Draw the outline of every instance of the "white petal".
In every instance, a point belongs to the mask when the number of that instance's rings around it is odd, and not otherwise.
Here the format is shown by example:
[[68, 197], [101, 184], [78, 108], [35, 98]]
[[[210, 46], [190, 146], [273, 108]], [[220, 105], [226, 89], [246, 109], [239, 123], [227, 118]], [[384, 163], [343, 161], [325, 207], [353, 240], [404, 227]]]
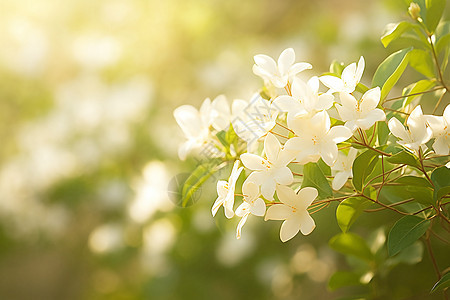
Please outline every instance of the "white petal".
[[360, 108], [362, 112], [367, 112], [371, 111], [376, 108], [380, 100], [381, 95], [381, 91], [379, 87], [375, 87], [375, 88], [368, 90], [362, 97], [361, 103], [360, 104]]
[[278, 61], [278, 68], [280, 72], [280, 74], [287, 74], [292, 65], [294, 64], [295, 60], [295, 53], [293, 49], [291, 48], [286, 48], [280, 55]]
[[281, 146], [278, 140], [273, 134], [269, 133], [268, 133], [264, 141], [264, 150], [266, 154], [267, 158], [268, 161], [273, 163], [277, 160], [279, 152], [280, 152]]
[[266, 205], [263, 199], [259, 198], [257, 199], [256, 199], [253, 205], [250, 209], [251, 213], [256, 216], [264, 216], [264, 215], [266, 211]]
[[263, 54], [259, 54], [259, 55], [254, 56], [254, 60], [257, 66], [264, 70], [265, 71], [269, 74], [273, 74], [277, 73], [277, 67], [276, 63], [272, 58], [268, 56]]
[[240, 239], [241, 235], [242, 228], [244, 224], [245, 224], [247, 219], [249, 215], [248, 213], [243, 216], [238, 224], [237, 228], [236, 237], [238, 239]]
[[310, 187], [305, 187], [300, 190], [297, 194], [297, 198], [300, 199], [301, 202], [302, 203], [298, 204], [298, 199], [297, 202], [297, 207], [300, 209], [306, 209], [317, 197], [318, 196], [318, 192], [316, 188]]
[[353, 111], [356, 110], [358, 102], [357, 101], [351, 94], [344, 92], [340, 92], [342, 93], [339, 93], [341, 104], [346, 108]]
[[275, 109], [282, 112], [287, 112], [293, 114], [298, 113], [296, 112], [301, 112], [304, 110], [303, 106], [299, 101], [294, 99], [293, 97], [287, 95], [283, 95], [276, 98], [275, 98], [271, 105], [272, 105], [273, 109]]
[[212, 116], [211, 112], [212, 108], [211, 101], [209, 98], [206, 98], [202, 104], [199, 111], [202, 122], [204, 127], [209, 127], [212, 123]]
[[384, 121], [386, 117], [386, 116], [383, 110], [376, 108], [368, 113], [365, 117], [366, 118], [357, 120], [357, 124], [361, 129], [366, 130], [370, 129], [377, 121]]
[[174, 110], [173, 114], [178, 124], [187, 138], [197, 137], [204, 128], [200, 116], [199, 112], [193, 106], [189, 105], [182, 105]]
[[344, 185], [347, 181], [350, 173], [348, 171], [345, 171], [341, 172], [336, 173], [332, 182], [332, 188], [335, 190], [340, 190]]
[[443, 133], [445, 129], [444, 117], [437, 116], [431, 115], [427, 115], [425, 116], [424, 116], [428, 125], [429, 125], [433, 132], [433, 136], [437, 136]]
[[340, 143], [348, 139], [352, 136], [352, 131], [348, 128], [344, 126], [340, 125], [339, 125], [332, 127], [329, 132], [327, 137], [335, 143]]
[[293, 76], [303, 71], [308, 69], [312, 69], [312, 65], [308, 63], [302, 62], [300, 63], [295, 63], [294, 66], [293, 64], [289, 70], [289, 76]]
[[356, 63], [353, 63], [349, 65], [343, 70], [341, 77], [346, 89], [345, 91], [349, 93], [353, 92], [355, 88], [357, 83], [356, 74]]
[[257, 155], [249, 153], [245, 153], [241, 155], [240, 158], [245, 167], [251, 170], [265, 170], [266, 168], [263, 163], [264, 161], [264, 159]]
[[265, 220], [284, 220], [288, 218], [292, 215], [292, 208], [283, 204], [274, 204], [268, 208], [265, 216]]
[[280, 238], [282, 242], [285, 242], [293, 238], [299, 232], [300, 228], [301, 225], [299, 220], [295, 218], [294, 218], [284, 221], [283, 223], [280, 230]]
[[276, 171], [273, 175], [275, 181], [279, 184], [284, 185], [288, 185], [292, 183], [294, 178], [293, 179], [293, 175], [291, 171], [288, 167], [283, 167], [276, 170]]
[[181, 161], [182, 159], [182, 161], [186, 160], [187, 155], [198, 146], [195, 140], [189, 140], [182, 144], [181, 144], [178, 150], [178, 155]]
[[358, 62], [357, 68], [356, 71], [355, 78], [357, 82], [360, 82], [365, 66], [365, 61], [363, 57], [364, 56], [361, 56]]
[[394, 117], [389, 120], [388, 125], [389, 129], [393, 135], [402, 140], [407, 140], [407, 142], [410, 138], [408, 132], [407, 132], [402, 124], [397, 118]]
[[450, 125], [450, 104], [448, 104], [445, 109], [443, 115], [444, 118], [447, 125]]
[[339, 92], [344, 90], [344, 85], [343, 81], [339, 78], [334, 76], [328, 75], [324, 75], [326, 76], [322, 76], [319, 78], [322, 83], [329, 88], [334, 92]]
[[287, 186], [283, 185], [278, 185], [276, 188], [277, 195], [280, 201], [285, 204], [291, 206], [296, 206], [296, 200], [297, 196], [294, 190], [291, 188]]
[[314, 229], [316, 226], [314, 221], [312, 217], [306, 212], [300, 216], [300, 229], [303, 235], [307, 235], [311, 233]]
[[275, 192], [276, 184], [276, 183], [273, 178], [269, 177], [268, 177], [262, 182], [261, 187], [261, 193], [265, 199], [266, 198], [268, 200], [273, 200], [273, 196]]
[[[436, 154], [441, 155], [448, 155], [450, 150], [449, 145], [449, 143], [445, 137], [436, 138], [436, 139], [433, 145], [434, 146], [432, 146]], [[450, 139], [449, 140], [450, 142]]]
[[245, 197], [249, 199], [253, 199], [257, 197], [260, 193], [259, 192], [259, 185], [247, 179], [244, 182], [242, 186], [242, 192]]
[[[329, 143], [322, 143], [320, 146], [320, 155], [324, 162], [329, 166], [331, 166], [336, 162], [338, 154], [338, 149], [336, 144], [332, 142], [327, 142]], [[347, 127], [346, 129], [350, 131]]]
[[224, 95], [220, 95], [214, 99], [211, 105], [212, 107], [211, 113], [212, 115], [212, 125], [215, 129], [219, 131], [224, 130], [230, 125], [231, 119], [231, 115], [229, 103]]
[[241, 217], [242, 217], [250, 212], [251, 204], [245, 201], [239, 205], [235, 212], [236, 216]]
[[318, 110], [327, 110], [331, 108], [334, 102], [334, 96], [331, 94], [326, 94], [328, 93], [318, 96], [318, 103], [317, 103], [315, 108]]

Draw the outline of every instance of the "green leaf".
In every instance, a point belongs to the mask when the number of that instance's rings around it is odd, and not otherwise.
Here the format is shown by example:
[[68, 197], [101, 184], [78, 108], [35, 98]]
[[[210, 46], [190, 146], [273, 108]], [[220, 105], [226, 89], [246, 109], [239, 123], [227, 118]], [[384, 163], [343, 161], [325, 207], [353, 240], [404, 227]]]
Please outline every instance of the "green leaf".
[[[432, 203], [426, 202], [430, 200], [430, 196], [432, 201], [432, 193], [430, 189], [422, 187], [413, 187], [413, 189], [425, 189], [429, 190], [423, 192], [428, 192], [428, 198], [424, 197], [417, 197], [414, 191], [410, 191], [409, 188], [410, 186], [407, 187], [399, 185], [400, 186], [385, 186], [382, 188], [378, 198], [379, 201], [388, 204], [396, 204], [395, 207], [396, 209], [410, 213], [414, 213], [421, 210], [426, 207], [427, 207]], [[402, 204], [397, 204], [400, 202], [411, 199], [415, 200]], [[427, 217], [427, 213], [423, 212], [419, 216]], [[418, 202], [420, 201], [424, 201], [424, 205]]]
[[363, 211], [373, 204], [373, 202], [365, 198], [361, 197], [350, 197], [340, 203], [336, 211], [336, 216], [338, 224], [341, 229], [344, 233], [348, 231], [350, 227], [356, 220], [360, 216]]
[[420, 14], [429, 32], [432, 33], [434, 32], [441, 18], [445, 8], [445, 4], [446, 0], [416, 0], [421, 9]]
[[390, 131], [386, 122], [378, 122], [377, 125], [378, 144], [381, 145], [385, 145], [388, 139]]
[[408, 151], [403, 150], [403, 151], [397, 153], [387, 158], [388, 162], [395, 164], [404, 164], [412, 166], [418, 168], [420, 168], [420, 163], [417, 157], [410, 152]]
[[389, 233], [388, 238], [388, 250], [389, 256], [393, 256], [412, 244], [422, 236], [427, 230], [430, 224], [430, 220], [423, 219], [416, 216], [405, 216], [396, 222]]
[[366, 261], [370, 261], [373, 259], [373, 255], [369, 248], [364, 239], [357, 235], [353, 233], [342, 233], [333, 237], [329, 242], [330, 247], [336, 251], [346, 255], [350, 255]]
[[394, 182], [407, 185], [418, 186], [427, 187], [432, 188], [432, 186], [426, 178], [420, 177], [407, 175], [401, 177]]
[[[432, 79], [433, 80], [424, 79], [426, 80], [421, 80], [410, 85], [404, 88], [402, 94], [403, 96], [425, 92], [429, 90], [435, 86], [436, 84], [436, 80]], [[405, 98], [403, 102], [403, 107], [407, 106], [412, 100], [419, 96], [420, 96], [420, 94], [418, 95], [412, 95]]]
[[182, 207], [186, 207], [190, 203], [194, 201], [193, 197], [199, 189], [203, 183], [217, 171], [215, 167], [216, 165], [210, 162], [198, 165], [196, 169], [189, 176], [184, 183], [181, 193], [181, 201]]
[[396, 52], [387, 57], [378, 67], [374, 75], [372, 83], [372, 87], [379, 86], [381, 89], [381, 99], [385, 99], [389, 92], [398, 80], [404, 71], [408, 63], [409, 58], [409, 54], [413, 48], [411, 47], [409, 48], [403, 49]]
[[436, 39], [435, 45], [435, 49], [438, 55], [441, 51], [442, 51], [444, 47], [449, 45], [450, 43], [450, 21], [448, 21], [441, 23], [437, 28], [435, 33]]
[[419, 263], [422, 260], [424, 247], [421, 241], [416, 241], [411, 245], [407, 247], [401, 251], [396, 256], [389, 258], [386, 262], [389, 266], [394, 266], [400, 263], [409, 264], [411, 265]]
[[361, 275], [353, 272], [337, 271], [331, 277], [328, 283], [328, 288], [332, 291], [333, 291], [340, 288], [348, 286], [361, 285], [362, 283], [360, 279]]
[[369, 149], [358, 156], [353, 163], [352, 170], [353, 176], [352, 181], [354, 186], [357, 191], [361, 191], [364, 184], [365, 180], [370, 174], [373, 170], [378, 160], [378, 153]]
[[446, 288], [450, 287], [450, 272], [447, 272], [447, 273], [443, 275], [439, 281], [437, 282], [436, 283], [431, 290], [431, 292], [436, 292], [434, 291], [442, 290]]
[[338, 76], [341, 76], [342, 72], [344, 68], [344, 63], [342, 62], [338, 62], [337, 60], [333, 60], [330, 66], [330, 72]]
[[333, 193], [328, 181], [321, 169], [317, 163], [309, 163], [304, 166], [303, 171], [303, 178], [302, 187], [313, 187], [317, 189], [319, 194], [319, 198], [322, 199], [328, 198], [333, 196]]
[[409, 62], [410, 66], [420, 73], [429, 78], [434, 78], [436, 77], [436, 73], [434, 63], [432, 59], [432, 54], [428, 51], [423, 50], [419, 49], [413, 49], [409, 54]]
[[417, 25], [409, 22], [403, 21], [402, 22], [396, 23], [391, 23], [386, 26], [385, 31], [385, 32], [381, 38], [382, 43], [385, 48], [394, 40], [401, 36], [404, 32], [413, 30], [415, 28], [421, 28]]
[[431, 177], [431, 181], [433, 182], [434, 186], [434, 190], [433, 197], [435, 201], [439, 200], [450, 193], [450, 169], [444, 166], [442, 167], [437, 168], [432, 172]]

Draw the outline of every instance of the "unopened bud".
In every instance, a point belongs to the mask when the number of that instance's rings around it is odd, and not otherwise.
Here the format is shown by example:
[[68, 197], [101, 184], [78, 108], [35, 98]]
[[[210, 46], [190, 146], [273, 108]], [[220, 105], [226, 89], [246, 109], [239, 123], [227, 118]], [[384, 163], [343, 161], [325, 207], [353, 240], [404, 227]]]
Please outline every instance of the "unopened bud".
[[408, 11], [410, 15], [414, 20], [418, 20], [420, 17], [420, 6], [416, 3], [415, 2], [411, 2], [410, 7], [409, 5]]

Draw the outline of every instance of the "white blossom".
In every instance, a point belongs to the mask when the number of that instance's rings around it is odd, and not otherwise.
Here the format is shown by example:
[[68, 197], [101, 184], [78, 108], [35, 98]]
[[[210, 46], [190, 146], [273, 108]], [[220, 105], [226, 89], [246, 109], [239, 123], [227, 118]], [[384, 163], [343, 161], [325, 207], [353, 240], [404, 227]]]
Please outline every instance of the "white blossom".
[[296, 161], [302, 164], [305, 164], [309, 162], [317, 162], [321, 157], [327, 165], [332, 166], [336, 161], [338, 154], [338, 149], [337, 144], [346, 140], [352, 136], [351, 130], [346, 127], [341, 125], [335, 126], [331, 128], [331, 124], [329, 116], [325, 110], [316, 114], [312, 118], [300, 117], [295, 118], [287, 125], [294, 131], [297, 136], [290, 139], [285, 143], [285, 148], [288, 150], [296, 151]]
[[280, 231], [280, 238], [283, 243], [291, 239], [300, 231], [301, 231], [303, 235], [308, 235], [315, 229], [315, 222], [308, 212], [307, 209], [318, 195], [318, 191], [312, 187], [306, 187], [302, 189], [297, 193], [289, 187], [283, 186], [277, 186], [277, 196], [282, 203], [270, 206], [266, 213], [265, 220], [285, 220], [282, 225]]
[[212, 122], [211, 113], [211, 100], [208, 98], [204, 100], [199, 111], [191, 105], [182, 105], [174, 110], [174, 116], [178, 124], [182, 130], [185, 136], [188, 140], [180, 146], [178, 153], [181, 160], [185, 160], [187, 156], [190, 152], [203, 146], [210, 140], [209, 135], [209, 128]]
[[233, 217], [234, 214], [233, 210], [235, 194], [235, 188], [236, 182], [240, 174], [244, 167], [239, 167], [239, 160], [235, 160], [231, 174], [228, 180], [228, 182], [223, 180], [219, 180], [217, 184], [217, 189], [218, 197], [213, 205], [212, 210], [212, 215], [215, 216], [219, 208], [223, 205], [226, 217], [229, 218]]
[[346, 122], [344, 125], [354, 132], [358, 127], [364, 130], [371, 128], [377, 121], [385, 121], [386, 116], [383, 110], [376, 108], [380, 100], [381, 94], [380, 88], [376, 87], [367, 91], [362, 97], [360, 101], [356, 100], [355, 97], [350, 94], [341, 92], [340, 97], [341, 104], [336, 104], [336, 107], [342, 120]]
[[432, 136], [432, 131], [427, 125], [420, 105], [413, 110], [406, 121], [407, 130], [403, 125], [397, 118], [391, 118], [388, 123], [388, 127], [393, 135], [400, 139], [397, 143], [417, 153], [424, 144], [429, 141]]
[[433, 133], [433, 137], [435, 137], [435, 140], [432, 146], [436, 154], [443, 155], [448, 155], [450, 152], [450, 103], [444, 110], [443, 116], [425, 115], [426, 120], [431, 129]]
[[255, 65], [253, 67], [253, 72], [257, 75], [261, 77], [265, 80], [271, 82], [275, 87], [280, 88], [284, 88], [292, 79], [295, 75], [307, 69], [311, 69], [313, 67], [308, 63], [303, 62], [301, 63], [295, 63], [295, 53], [292, 48], [288, 48], [283, 51], [280, 55], [277, 62], [269, 56], [261, 54], [254, 56]]
[[261, 217], [265, 215], [266, 210], [266, 206], [264, 200], [260, 198], [260, 194], [259, 187], [254, 183], [250, 181], [246, 180], [242, 187], [243, 198], [243, 202], [236, 210], [235, 214], [239, 217], [242, 217], [237, 227], [236, 238], [239, 239], [241, 235], [242, 228], [250, 214]]
[[245, 167], [253, 171], [249, 176], [247, 180], [261, 186], [261, 192], [264, 197], [269, 200], [273, 200], [273, 197], [275, 190], [277, 184], [286, 185], [293, 183], [293, 175], [291, 171], [287, 166], [294, 158], [295, 153], [287, 150], [282, 147], [276, 137], [270, 133], [268, 133], [264, 141], [264, 150], [266, 155], [266, 159], [257, 155], [249, 153], [243, 153], [240, 157]]
[[357, 65], [353, 63], [349, 65], [344, 69], [340, 78], [330, 75], [321, 76], [320, 80], [323, 84], [329, 88], [331, 93], [337, 92], [352, 93], [355, 89], [361, 78], [364, 70], [365, 64], [364, 58], [361, 56]]
[[348, 178], [352, 177], [352, 166], [355, 159], [358, 151], [354, 148], [350, 148], [347, 156], [341, 152], [338, 153], [338, 157], [336, 162], [331, 168], [334, 174], [334, 178], [332, 182], [332, 187], [334, 190], [338, 190], [342, 188], [348, 179]]
[[319, 94], [319, 81], [317, 76], [313, 76], [306, 84], [300, 78], [294, 78], [291, 88], [291, 92], [292, 96], [286, 95], [281, 95], [274, 99], [273, 106], [282, 111], [287, 113], [288, 120], [289, 120], [297, 116], [308, 114], [314, 114], [320, 111], [328, 109], [332, 107], [334, 98], [333, 94]]

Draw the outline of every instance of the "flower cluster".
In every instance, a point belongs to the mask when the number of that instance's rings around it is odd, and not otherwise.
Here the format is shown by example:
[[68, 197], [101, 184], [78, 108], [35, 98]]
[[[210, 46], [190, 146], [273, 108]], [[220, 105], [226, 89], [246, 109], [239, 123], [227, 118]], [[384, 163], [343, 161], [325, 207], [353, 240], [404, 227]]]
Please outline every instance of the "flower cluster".
[[[288, 48], [282, 52], [277, 62], [267, 55], [255, 55], [253, 71], [264, 80], [265, 86], [262, 92], [256, 93], [250, 101], [234, 100], [230, 106], [225, 97], [221, 95], [212, 101], [208, 98], [203, 103], [199, 111], [187, 104], [175, 109], [174, 116], [188, 140], [180, 147], [179, 156], [184, 160], [188, 153], [202, 150], [208, 143], [215, 146], [214, 156], [235, 163], [228, 181], [220, 180], [217, 184], [218, 197], [212, 208], [213, 217], [223, 205], [226, 218], [231, 218], [235, 215], [241, 218], [235, 235], [240, 238], [243, 226], [250, 215], [263, 217], [267, 220], [283, 220], [279, 238], [284, 242], [290, 240], [300, 231], [305, 235], [311, 233], [316, 225], [310, 214], [320, 208], [320, 197], [317, 188], [307, 184], [299, 173], [306, 164], [319, 162], [331, 171], [332, 188], [337, 193], [346, 185], [353, 174], [352, 167], [360, 149], [364, 147], [374, 149], [377, 139], [374, 133], [378, 122], [386, 122], [386, 113], [380, 102], [381, 98], [380, 87], [367, 88], [361, 83], [365, 62], [363, 57], [344, 68], [340, 74], [328, 74], [320, 77], [314, 76], [305, 81], [298, 74], [313, 67], [308, 63], [296, 63], [294, 49]], [[437, 155], [448, 155], [450, 147], [450, 105], [446, 108], [443, 116], [423, 115], [421, 107], [417, 106], [406, 119], [406, 129], [398, 118], [392, 117], [388, 122], [388, 127], [393, 136], [399, 138], [397, 143], [418, 156], [431, 152], [424, 144], [434, 137], [432, 148]], [[243, 198], [241, 204], [234, 210], [235, 196]], [[237, 183], [242, 183], [241, 188], [237, 187]]]

